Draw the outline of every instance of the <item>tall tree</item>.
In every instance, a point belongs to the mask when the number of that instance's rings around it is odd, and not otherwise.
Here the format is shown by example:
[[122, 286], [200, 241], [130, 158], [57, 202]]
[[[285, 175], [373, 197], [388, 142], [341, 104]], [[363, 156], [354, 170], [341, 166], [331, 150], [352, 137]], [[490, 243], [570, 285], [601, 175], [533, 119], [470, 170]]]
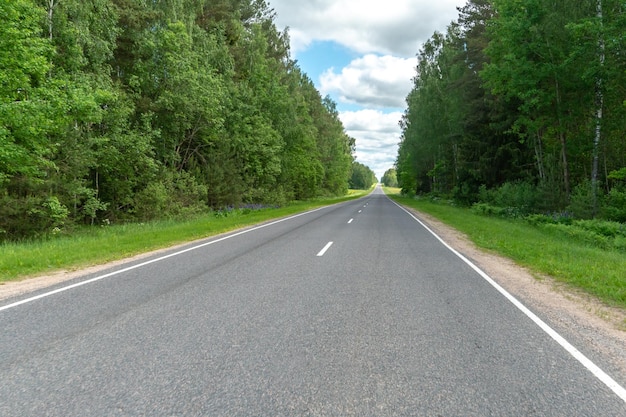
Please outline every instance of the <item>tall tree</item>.
[[350, 172], [354, 141], [345, 134], [333, 102], [322, 99], [308, 78], [290, 57], [288, 32], [275, 28], [275, 13], [264, 0], [182, 0], [142, 2], [127, 0], [16, 0], [0, 4], [0, 201], [0, 239], [47, 232], [76, 221], [94, 225], [99, 219], [117, 220], [148, 219], [191, 214], [207, 208], [258, 202], [280, 204], [290, 199], [346, 192]]
[[41, 178], [52, 164], [50, 158], [52, 149], [46, 139], [46, 135], [54, 122], [51, 117], [51, 110], [45, 97], [50, 93], [47, 76], [51, 68], [52, 46], [42, 35], [40, 24], [44, 11], [28, 0], [18, 0], [0, 3], [0, 79], [0, 187], [6, 186], [7, 181], [20, 176]]

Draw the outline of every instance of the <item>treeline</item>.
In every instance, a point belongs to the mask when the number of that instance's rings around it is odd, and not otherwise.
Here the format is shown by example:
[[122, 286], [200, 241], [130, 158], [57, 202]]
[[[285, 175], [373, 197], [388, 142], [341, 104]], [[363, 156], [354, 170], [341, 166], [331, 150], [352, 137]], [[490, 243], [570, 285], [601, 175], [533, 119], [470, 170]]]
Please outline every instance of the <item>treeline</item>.
[[513, 207], [520, 213], [564, 213], [580, 218], [599, 217], [626, 223], [626, 12], [626, 4], [620, 0], [568, 0], [558, 1], [470, 0], [459, 12], [459, 20], [449, 25], [446, 34], [435, 33], [419, 52], [414, 88], [407, 98], [408, 108], [401, 123], [403, 130], [397, 161], [398, 180], [405, 193], [432, 193], [450, 197], [462, 204], [484, 203], [502, 207]]
[[385, 172], [381, 180], [381, 181], [385, 186], [390, 187], [398, 187], [397, 172], [395, 168], [391, 168], [386, 171]]
[[274, 11], [262, 0], [13, 0], [0, 2], [0, 240], [60, 230], [72, 224], [153, 219], [195, 213], [206, 209], [254, 203], [277, 205], [290, 200], [345, 193], [351, 173], [354, 140], [346, 135], [333, 100], [321, 97], [311, 81], [290, 57], [288, 33], [276, 29]]
[[351, 174], [349, 181], [349, 187], [352, 189], [357, 189], [366, 190], [372, 187], [377, 181], [375, 174], [369, 167], [361, 163], [354, 161], [352, 165], [352, 169]]

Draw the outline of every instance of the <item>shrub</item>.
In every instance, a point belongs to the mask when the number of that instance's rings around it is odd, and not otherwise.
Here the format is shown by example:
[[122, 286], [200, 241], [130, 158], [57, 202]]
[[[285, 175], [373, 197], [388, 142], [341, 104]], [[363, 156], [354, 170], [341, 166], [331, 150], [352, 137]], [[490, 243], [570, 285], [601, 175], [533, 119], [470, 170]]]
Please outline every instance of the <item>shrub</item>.
[[543, 228], [566, 236], [569, 238], [588, 245], [605, 249], [609, 249], [613, 247], [612, 240], [605, 236], [595, 233], [592, 231], [569, 225], [550, 223], [540, 226]]
[[609, 220], [624, 223], [626, 223], [626, 191], [618, 188], [614, 188], [606, 195], [601, 211], [603, 217]]
[[571, 194], [568, 210], [574, 213], [575, 217], [581, 219], [592, 219], [594, 216], [594, 203], [593, 190], [590, 181], [585, 181], [575, 187]]
[[593, 220], [579, 220], [574, 222], [574, 225], [579, 228], [593, 232], [600, 235], [612, 238], [619, 236], [626, 237], [626, 225], [618, 222], [607, 221], [595, 219]]
[[498, 215], [515, 218], [532, 213], [536, 209], [539, 194], [535, 186], [527, 182], [518, 181], [520, 182], [508, 182], [496, 189], [488, 190], [485, 186], [481, 186], [478, 193], [480, 202], [493, 206], [504, 208], [505, 211]]
[[186, 172], [182, 172], [176, 174], [166, 173], [160, 181], [153, 182], [135, 195], [134, 204], [134, 210], [137, 217], [142, 221], [161, 219], [182, 217], [199, 213], [207, 209], [206, 201], [207, 195], [207, 189], [204, 185], [198, 184], [195, 178]]
[[626, 225], [617, 222], [613, 222], [596, 219], [592, 220], [574, 220], [570, 217], [562, 217], [555, 215], [533, 215], [525, 218], [529, 223], [545, 230], [560, 234], [584, 244], [604, 249], [613, 250], [626, 251]]
[[499, 217], [508, 218], [519, 218], [523, 217], [523, 213], [516, 207], [503, 207], [493, 206], [488, 204], [482, 203], [476, 203], [472, 205], [472, 211], [477, 214]]
[[69, 210], [59, 200], [56, 196], [46, 197], [37, 197], [29, 196], [16, 198], [6, 195], [0, 198], [0, 241], [5, 240], [14, 240], [45, 235], [52, 232], [56, 233], [66, 226], [69, 218]]

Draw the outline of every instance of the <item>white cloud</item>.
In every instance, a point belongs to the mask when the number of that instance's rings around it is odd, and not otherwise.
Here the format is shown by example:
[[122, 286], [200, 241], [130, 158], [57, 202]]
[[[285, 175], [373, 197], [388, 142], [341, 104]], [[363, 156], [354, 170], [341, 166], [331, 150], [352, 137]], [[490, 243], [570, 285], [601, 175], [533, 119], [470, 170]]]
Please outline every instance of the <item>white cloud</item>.
[[346, 130], [347, 134], [356, 140], [356, 153], [357, 161], [370, 167], [380, 179], [386, 170], [394, 166], [401, 130], [399, 126], [399, 122], [403, 114], [402, 112], [384, 113], [378, 110], [367, 109], [358, 111], [346, 112], [341, 112], [339, 116]]
[[362, 54], [372, 53], [393, 55], [405, 57], [414, 56], [423, 42], [430, 38], [434, 31], [443, 31], [449, 23], [457, 18], [456, 6], [464, 5], [466, 0], [390, 0], [386, 1], [372, 0], [271, 0], [269, 5], [277, 11], [277, 24], [279, 28], [289, 26], [294, 52], [303, 49], [314, 40], [325, 40], [334, 41]]
[[412, 78], [415, 74], [416, 59], [407, 59], [390, 56], [378, 56], [370, 54], [353, 61], [339, 73], [335, 72], [334, 68], [328, 69], [320, 78], [320, 88], [322, 95], [336, 93], [342, 101], [365, 106], [383, 108], [403, 108], [405, 104], [405, 99], [412, 87]]
[[348, 134], [356, 139], [356, 151], [357, 161], [369, 166], [380, 179], [384, 172], [394, 166], [401, 130], [398, 123], [402, 116], [401, 112], [387, 113], [377, 109], [402, 109], [406, 107], [405, 100], [413, 85], [412, 79], [415, 75], [416, 55], [424, 42], [430, 38], [435, 31], [444, 32], [449, 24], [458, 18], [457, 6], [463, 6], [467, 0], [268, 0], [277, 13], [276, 25], [280, 29], [288, 26], [291, 39], [292, 55], [297, 58], [298, 52], [305, 50], [314, 41], [331, 41], [344, 46], [362, 58], [353, 60], [346, 68], [337, 67], [327, 69], [320, 78], [318, 88], [323, 95], [329, 94], [339, 98], [339, 103], [349, 103], [367, 110], [339, 113]]

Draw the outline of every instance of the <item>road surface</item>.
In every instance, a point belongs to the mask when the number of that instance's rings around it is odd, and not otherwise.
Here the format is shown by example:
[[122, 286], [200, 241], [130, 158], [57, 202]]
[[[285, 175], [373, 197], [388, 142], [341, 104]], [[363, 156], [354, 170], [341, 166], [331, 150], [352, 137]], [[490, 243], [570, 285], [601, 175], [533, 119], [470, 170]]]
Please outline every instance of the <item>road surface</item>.
[[626, 416], [626, 397], [619, 382], [623, 375], [612, 375], [559, 339], [532, 319], [477, 271], [378, 190], [367, 197], [203, 242], [49, 288], [0, 302], [0, 416]]

